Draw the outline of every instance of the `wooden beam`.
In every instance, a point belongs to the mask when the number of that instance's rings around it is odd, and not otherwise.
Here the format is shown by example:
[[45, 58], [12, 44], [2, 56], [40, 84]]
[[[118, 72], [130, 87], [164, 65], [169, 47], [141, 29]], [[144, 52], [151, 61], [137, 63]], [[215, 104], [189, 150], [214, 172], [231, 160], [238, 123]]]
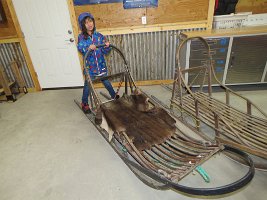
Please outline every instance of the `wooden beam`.
[[[169, 80], [155, 80], [141, 81], [137, 81], [135, 82], [137, 86], [143, 86], [154, 85], [169, 84], [173, 84], [173, 81], [175, 81], [171, 79]], [[95, 86], [93, 87], [98, 88], [102, 88], [104, 87], [102, 83], [98, 83], [93, 85]], [[117, 87], [119, 86], [119, 82], [116, 82], [112, 83], [113, 87]]]
[[213, 19], [214, 14], [215, 0], [209, 0], [209, 4], [208, 15], [208, 20], [207, 18], [208, 22], [207, 25], [207, 29], [210, 30], [212, 29]]
[[172, 84], [174, 80], [172, 79], [168, 79], [170, 80], [154, 80], [140, 81], [136, 81], [136, 85], [138, 86], [153, 85], [168, 84]]
[[23, 37], [23, 35], [18, 21], [15, 10], [13, 5], [12, 0], [6, 0], [8, 6], [9, 12], [10, 10], [11, 17], [15, 27], [17, 35], [18, 35], [18, 38]]
[[15, 26], [12, 20], [12, 18], [7, 4], [8, 4], [7, 0], [1, 0], [1, 1], [3, 8], [4, 13], [6, 18], [6, 21], [2, 23], [0, 23], [0, 37], [1, 39], [12, 38], [17, 38], [18, 36], [16, 32]]
[[27, 88], [27, 89], [29, 93], [36, 92], [37, 92], [36, 88]]
[[32, 62], [27, 48], [26, 43], [24, 39], [24, 36], [21, 30], [20, 25], [18, 21], [12, 0], [7, 0], [8, 7], [10, 11], [12, 19], [14, 23], [17, 33], [19, 37], [19, 39], [18, 37], [23, 53], [25, 57], [26, 62], [31, 76], [35, 87], [37, 91], [40, 91], [41, 89], [37, 76], [36, 71], [35, 73], [34, 67]]
[[181, 30], [185, 29], [202, 28], [207, 28], [208, 21], [206, 20], [202, 20], [204, 21], [196, 21], [184, 22], [176, 23], [164, 24], [152, 25], [140, 26], [128, 27], [118, 28], [98, 29], [99, 33], [100, 32], [104, 35], [113, 35], [126, 34], [133, 33], [152, 32], [162, 31], [173, 30]]
[[0, 39], [0, 44], [13, 43], [19, 42], [19, 38], [9, 38], [11, 39], [7, 38], [9, 39]]
[[25, 41], [24, 38], [20, 38], [20, 43], [22, 50], [23, 53], [28, 67], [30, 73], [35, 87], [37, 92], [42, 90], [39, 82], [38, 79], [37, 73], [35, 71], [32, 61], [30, 57], [30, 54], [29, 54], [27, 46]]

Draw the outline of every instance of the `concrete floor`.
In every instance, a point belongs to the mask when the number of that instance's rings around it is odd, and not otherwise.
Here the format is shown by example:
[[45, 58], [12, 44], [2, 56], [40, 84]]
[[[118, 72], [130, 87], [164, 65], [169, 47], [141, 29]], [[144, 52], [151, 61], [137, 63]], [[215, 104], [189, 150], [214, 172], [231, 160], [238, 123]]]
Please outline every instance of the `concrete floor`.
[[[142, 200], [177, 199], [196, 199], [200, 197], [192, 197], [173, 191], [159, 191], [146, 186], [132, 173], [80, 110], [73, 101], [74, 98], [80, 99], [81, 89], [46, 91], [27, 94], [14, 103], [0, 103], [0, 200], [70, 200], [107, 199], [111, 200], [128, 199]], [[190, 174], [179, 183], [194, 186], [209, 187], [217, 183], [229, 183], [239, 177], [246, 172], [247, 168], [236, 163], [220, 154], [203, 164], [204, 169], [210, 174], [213, 183], [207, 184], [197, 175]], [[232, 199], [238, 200], [253, 199], [261, 200], [266, 199], [267, 191], [267, 172], [256, 171], [255, 177], [249, 185], [233, 194], [210, 198]], [[257, 91], [240, 93], [250, 98], [267, 112], [266, 102], [267, 96], [267, 91]], [[159, 86], [143, 87], [144, 90], [156, 96], [166, 103], [170, 96], [169, 92]]]

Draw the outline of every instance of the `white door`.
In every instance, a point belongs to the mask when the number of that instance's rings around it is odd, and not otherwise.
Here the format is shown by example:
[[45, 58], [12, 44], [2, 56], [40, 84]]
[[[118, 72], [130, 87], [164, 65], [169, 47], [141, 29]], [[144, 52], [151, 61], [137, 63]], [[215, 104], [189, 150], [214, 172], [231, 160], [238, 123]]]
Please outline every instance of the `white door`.
[[76, 45], [72, 38], [74, 38], [68, 9], [67, 0], [13, 0], [13, 2], [18, 19], [25, 37], [26, 42], [33, 64], [38, 76], [38, 79], [42, 88], [67, 87], [79, 86], [83, 85], [83, 79], [78, 56]]

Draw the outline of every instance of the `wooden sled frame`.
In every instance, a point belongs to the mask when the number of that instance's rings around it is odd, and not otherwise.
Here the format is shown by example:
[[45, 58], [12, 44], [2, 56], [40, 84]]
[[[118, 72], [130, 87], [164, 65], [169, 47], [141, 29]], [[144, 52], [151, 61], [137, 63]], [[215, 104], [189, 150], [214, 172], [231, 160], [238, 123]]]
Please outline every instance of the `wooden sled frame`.
[[[153, 145], [151, 149], [146, 149], [142, 151], [137, 149], [129, 137], [126, 132], [114, 132], [111, 139], [109, 132], [101, 126], [103, 114], [102, 113], [102, 106], [113, 101], [119, 101], [114, 99], [103, 102], [100, 99], [94, 87], [93, 83], [96, 83], [104, 79], [111, 79], [115, 77], [121, 77], [120, 87], [124, 81], [125, 91], [125, 95], [128, 95], [128, 86], [132, 94], [136, 88], [134, 81], [131, 75], [125, 58], [122, 53], [117, 47], [110, 45], [113, 50], [117, 51], [124, 61], [124, 70], [116, 74], [110, 75], [92, 80], [86, 67], [85, 64], [86, 59], [91, 50], [88, 50], [84, 57], [84, 67], [86, 70], [86, 79], [90, 88], [89, 98], [92, 108], [92, 113], [85, 113], [89, 120], [96, 126], [99, 131], [120, 156], [127, 165], [135, 174], [139, 178], [145, 183], [150, 186], [157, 189], [173, 189], [190, 194], [207, 196], [224, 194], [232, 192], [241, 188], [251, 181], [254, 175], [254, 164], [248, 155], [236, 149], [227, 146], [223, 146], [216, 142], [198, 140], [186, 134], [176, 126], [176, 131], [174, 135], [163, 143]], [[240, 179], [230, 184], [214, 188], [195, 188], [179, 185], [177, 182], [216, 153], [219, 152], [223, 149], [235, 154], [246, 162], [250, 167], [247, 173]], [[151, 98], [149, 101], [150, 105], [160, 107], [158, 103]], [[81, 108], [79, 101], [75, 101], [80, 108]], [[148, 94], [143, 93], [148, 97]]]
[[[178, 48], [176, 56], [177, 67], [173, 85], [171, 102], [170, 107], [174, 112], [178, 111], [180, 114], [179, 118], [183, 120], [188, 116], [195, 121], [194, 127], [198, 130], [200, 130], [200, 123], [203, 122], [212, 128], [215, 133], [215, 138], [209, 138], [214, 139], [223, 143], [240, 149], [255, 155], [266, 159], [267, 155], [266, 151], [267, 147], [267, 114], [262, 111], [259, 107], [254, 104], [247, 98], [243, 97], [221, 83], [217, 78], [214, 70], [210, 48], [206, 40], [200, 37], [191, 37], [193, 38], [188, 38], [182, 41]], [[181, 65], [181, 53], [184, 46], [189, 40], [199, 40], [206, 49], [207, 51], [207, 63], [205, 66], [191, 67], [187, 69]], [[212, 98], [212, 87], [211, 85], [212, 79], [225, 91], [225, 103]], [[247, 104], [245, 113], [234, 108], [230, 105], [231, 95], [237, 97], [245, 102]], [[199, 89], [193, 92], [192, 86], [194, 81], [201, 72], [204, 74], [202, 83], [199, 85]], [[186, 83], [185, 75], [189, 77], [189, 73], [193, 72], [199, 72], [193, 79], [191, 83]], [[206, 76], [208, 83], [207, 85], [208, 91], [207, 95], [203, 92], [203, 88]], [[251, 114], [256, 111], [261, 113], [262, 119]]]

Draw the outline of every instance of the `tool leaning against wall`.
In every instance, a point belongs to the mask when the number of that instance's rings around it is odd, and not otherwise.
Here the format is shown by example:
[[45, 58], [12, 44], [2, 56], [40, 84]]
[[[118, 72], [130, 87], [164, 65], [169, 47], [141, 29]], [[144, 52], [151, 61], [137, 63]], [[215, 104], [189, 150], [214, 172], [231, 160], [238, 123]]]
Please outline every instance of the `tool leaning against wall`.
[[12, 76], [15, 78], [8, 77], [5, 69], [0, 64], [0, 101], [11, 101], [15, 102], [16, 101], [18, 97], [22, 96], [24, 94], [28, 93], [28, 91], [24, 80], [21, 75], [18, 65], [15, 61], [12, 61], [9, 66], [12, 73]]

